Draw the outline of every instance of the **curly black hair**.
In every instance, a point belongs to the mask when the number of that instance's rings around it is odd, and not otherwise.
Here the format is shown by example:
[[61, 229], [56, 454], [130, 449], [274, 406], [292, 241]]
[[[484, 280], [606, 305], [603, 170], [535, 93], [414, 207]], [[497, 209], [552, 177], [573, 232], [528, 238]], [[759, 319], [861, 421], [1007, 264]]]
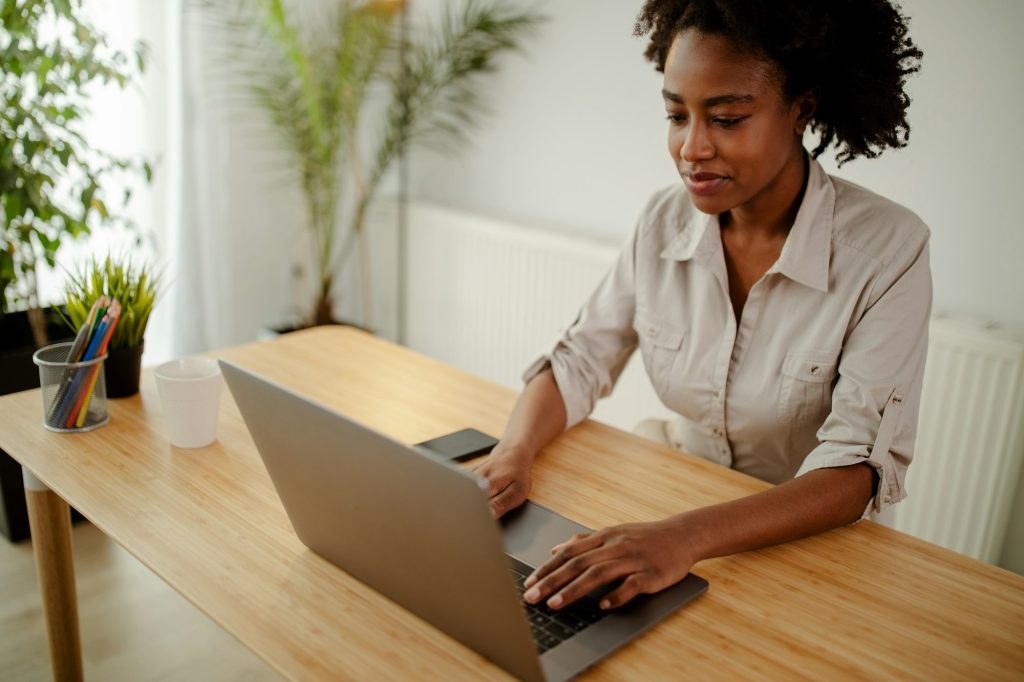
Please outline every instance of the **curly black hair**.
[[811, 90], [817, 95], [817, 109], [810, 124], [821, 140], [812, 153], [815, 158], [835, 143], [839, 165], [859, 156], [875, 158], [887, 148], [904, 148], [909, 140], [910, 126], [905, 115], [911, 101], [905, 90], [906, 76], [919, 71], [922, 53], [908, 35], [907, 20], [896, 5], [886, 0], [647, 0], [635, 21], [635, 36], [651, 35], [644, 55], [663, 73], [670, 46], [677, 35], [687, 29], [722, 36], [734, 44], [774, 63], [781, 73], [783, 94], [789, 100]]

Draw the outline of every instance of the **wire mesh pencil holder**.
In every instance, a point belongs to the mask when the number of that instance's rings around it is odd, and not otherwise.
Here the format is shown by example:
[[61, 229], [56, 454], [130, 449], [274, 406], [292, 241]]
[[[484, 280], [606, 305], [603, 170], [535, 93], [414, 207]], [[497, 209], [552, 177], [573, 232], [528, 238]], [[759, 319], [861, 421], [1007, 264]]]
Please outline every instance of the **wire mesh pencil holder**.
[[106, 424], [109, 420], [103, 364], [107, 354], [92, 359], [74, 363], [66, 361], [73, 343], [67, 342], [50, 345], [37, 351], [33, 355], [33, 362], [39, 367], [43, 409], [43, 426], [49, 430], [57, 432], [85, 432]]

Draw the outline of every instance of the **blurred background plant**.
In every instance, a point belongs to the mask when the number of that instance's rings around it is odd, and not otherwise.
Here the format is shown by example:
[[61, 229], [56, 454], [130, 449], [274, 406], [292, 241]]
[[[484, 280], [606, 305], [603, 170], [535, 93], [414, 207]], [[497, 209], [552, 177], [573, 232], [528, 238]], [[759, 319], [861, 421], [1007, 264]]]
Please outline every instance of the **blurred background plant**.
[[158, 288], [158, 278], [151, 273], [145, 265], [135, 265], [130, 257], [114, 258], [109, 255], [102, 261], [91, 260], [89, 264], [74, 273], [69, 273], [65, 304], [67, 321], [76, 332], [84, 324], [95, 301], [105, 295], [118, 300], [122, 307], [121, 316], [115, 328], [108, 347], [110, 351], [138, 347], [142, 345], [146, 328], [156, 299]]
[[[325, 20], [304, 23], [297, 20], [295, 4], [279, 0], [207, 0], [199, 2], [225, 31], [227, 42], [224, 64], [238, 76], [247, 100], [267, 113], [276, 140], [282, 143], [292, 174], [303, 192], [316, 288], [303, 325], [334, 323], [334, 307], [340, 270], [359, 243], [363, 325], [371, 326], [370, 265], [363, 236], [368, 208], [385, 173], [410, 144], [421, 143], [446, 152], [456, 152], [485, 112], [480, 77], [496, 70], [498, 55], [519, 49], [522, 41], [544, 19], [536, 13], [516, 8], [504, 0], [470, 0], [448, 5], [438, 26], [424, 26], [405, 31], [401, 19], [406, 9], [404, 0], [338, 1]], [[384, 114], [373, 117], [367, 113], [374, 95], [381, 95]], [[359, 147], [368, 141], [370, 153], [363, 155]]]
[[[111, 83], [124, 88], [145, 65], [145, 44], [137, 43], [132, 57], [108, 48], [106, 37], [81, 18], [81, 0], [0, 0], [0, 98], [0, 262], [0, 316], [9, 310], [27, 310], [36, 346], [46, 345], [45, 325], [39, 298], [38, 271], [41, 261], [54, 268], [58, 251], [67, 240], [87, 235], [94, 226], [104, 223], [130, 224], [110, 211], [101, 185], [108, 175], [119, 172], [142, 172], [148, 182], [153, 171], [145, 161], [116, 158], [92, 147], [78, 129], [88, 112], [87, 103], [91, 87]], [[128, 202], [131, 191], [125, 190], [123, 201]]]

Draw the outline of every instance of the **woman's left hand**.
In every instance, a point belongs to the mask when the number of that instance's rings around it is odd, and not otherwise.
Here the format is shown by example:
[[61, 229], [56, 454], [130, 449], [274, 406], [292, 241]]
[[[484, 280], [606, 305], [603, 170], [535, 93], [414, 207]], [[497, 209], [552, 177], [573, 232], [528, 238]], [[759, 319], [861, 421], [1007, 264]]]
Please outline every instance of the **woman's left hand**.
[[597, 588], [621, 578], [622, 584], [602, 598], [600, 605], [603, 609], [619, 607], [640, 593], [655, 593], [672, 585], [685, 577], [691, 567], [699, 558], [685, 528], [684, 517], [677, 516], [655, 522], [628, 524], [608, 528], [588, 534], [579, 534], [552, 549], [553, 558], [535, 571], [526, 581], [527, 592], [523, 595], [528, 603], [537, 603], [546, 599], [549, 608], [558, 609], [572, 603]]

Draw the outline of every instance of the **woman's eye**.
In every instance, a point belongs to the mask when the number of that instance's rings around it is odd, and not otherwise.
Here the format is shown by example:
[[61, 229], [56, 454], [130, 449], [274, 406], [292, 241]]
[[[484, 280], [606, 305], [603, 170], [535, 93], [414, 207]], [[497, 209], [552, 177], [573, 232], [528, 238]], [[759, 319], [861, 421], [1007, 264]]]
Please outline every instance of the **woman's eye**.
[[734, 126], [746, 118], [745, 116], [743, 117], [735, 117], [731, 118], [721, 117], [717, 117], [713, 119], [713, 122], [720, 127], [725, 128], [730, 128]]
[[685, 123], [686, 119], [685, 115], [677, 114], [668, 114], [666, 118], [670, 122], [674, 124], [680, 124]]

